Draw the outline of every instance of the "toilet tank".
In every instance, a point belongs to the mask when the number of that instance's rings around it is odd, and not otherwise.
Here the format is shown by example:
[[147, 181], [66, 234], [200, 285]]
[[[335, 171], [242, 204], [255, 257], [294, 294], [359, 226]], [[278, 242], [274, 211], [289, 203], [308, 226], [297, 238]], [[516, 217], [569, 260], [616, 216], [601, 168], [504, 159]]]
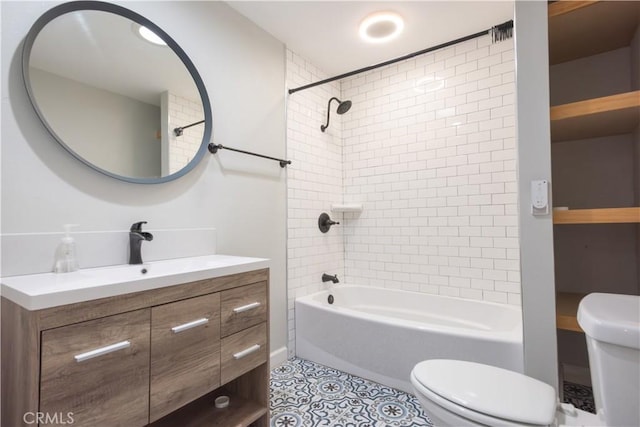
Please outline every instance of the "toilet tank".
[[578, 311], [578, 322], [584, 331], [586, 336], [591, 375], [596, 409], [598, 414], [606, 426], [640, 426], [640, 412], [637, 405], [640, 400], [640, 296], [598, 293], [586, 295], [580, 303]]

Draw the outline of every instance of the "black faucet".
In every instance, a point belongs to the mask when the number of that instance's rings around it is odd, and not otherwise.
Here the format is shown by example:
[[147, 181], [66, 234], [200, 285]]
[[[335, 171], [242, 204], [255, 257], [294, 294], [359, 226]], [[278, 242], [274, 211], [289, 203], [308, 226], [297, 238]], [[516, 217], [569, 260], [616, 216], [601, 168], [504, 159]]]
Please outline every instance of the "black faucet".
[[336, 275], [331, 276], [331, 275], [324, 273], [322, 276], [322, 282], [325, 282], [330, 281], [334, 283], [339, 283], [339, 280]]
[[129, 235], [130, 247], [130, 251], [129, 264], [141, 264], [143, 263], [141, 255], [141, 247], [142, 241], [149, 241], [153, 240], [153, 234], [146, 232], [142, 232], [141, 228], [142, 224], [146, 224], [146, 221], [143, 221], [134, 223], [131, 227]]

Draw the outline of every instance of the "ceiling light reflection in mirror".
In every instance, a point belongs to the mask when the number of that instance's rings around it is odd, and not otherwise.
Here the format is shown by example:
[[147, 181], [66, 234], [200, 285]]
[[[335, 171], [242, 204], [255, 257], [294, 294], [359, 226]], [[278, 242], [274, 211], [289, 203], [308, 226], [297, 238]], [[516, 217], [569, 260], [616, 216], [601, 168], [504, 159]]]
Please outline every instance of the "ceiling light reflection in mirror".
[[167, 46], [166, 42], [160, 37], [155, 33], [146, 27], [136, 23], [134, 26], [134, 31], [145, 40], [155, 45], [163, 46]]

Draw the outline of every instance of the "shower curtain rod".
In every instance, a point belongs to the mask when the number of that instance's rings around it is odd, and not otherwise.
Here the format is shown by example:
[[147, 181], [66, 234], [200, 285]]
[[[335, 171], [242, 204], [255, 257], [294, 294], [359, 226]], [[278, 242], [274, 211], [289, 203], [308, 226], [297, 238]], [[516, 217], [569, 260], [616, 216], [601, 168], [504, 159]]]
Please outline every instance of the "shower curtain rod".
[[493, 39], [493, 43], [511, 38], [513, 34], [513, 20], [509, 20], [502, 24], [497, 25], [489, 29], [466, 36], [435, 46], [431, 47], [380, 63], [362, 68], [313, 83], [287, 90], [289, 94], [314, 87], [320, 85], [338, 80], [371, 70], [402, 61], [427, 53], [479, 37], [489, 34], [491, 34]]

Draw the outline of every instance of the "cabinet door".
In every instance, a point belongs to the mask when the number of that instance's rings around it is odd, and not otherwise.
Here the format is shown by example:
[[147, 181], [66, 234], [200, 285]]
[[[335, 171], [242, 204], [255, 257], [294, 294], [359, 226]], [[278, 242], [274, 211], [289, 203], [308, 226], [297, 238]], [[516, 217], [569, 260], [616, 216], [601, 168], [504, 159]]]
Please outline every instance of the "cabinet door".
[[259, 283], [240, 287], [221, 292], [221, 332], [223, 337], [227, 336], [263, 322], [267, 321], [267, 303], [268, 299], [266, 282]]
[[40, 411], [55, 419], [46, 425], [55, 425], [133, 427], [146, 425], [148, 421], [150, 310], [144, 309], [44, 331], [41, 336], [42, 351], [41, 360]]
[[210, 294], [152, 308], [150, 411], [151, 423], [156, 420], [218, 387], [220, 383], [220, 299], [219, 294]]
[[230, 381], [266, 362], [268, 356], [267, 339], [267, 326], [265, 322], [224, 338], [222, 341], [222, 353], [221, 357], [222, 363], [222, 385]]

